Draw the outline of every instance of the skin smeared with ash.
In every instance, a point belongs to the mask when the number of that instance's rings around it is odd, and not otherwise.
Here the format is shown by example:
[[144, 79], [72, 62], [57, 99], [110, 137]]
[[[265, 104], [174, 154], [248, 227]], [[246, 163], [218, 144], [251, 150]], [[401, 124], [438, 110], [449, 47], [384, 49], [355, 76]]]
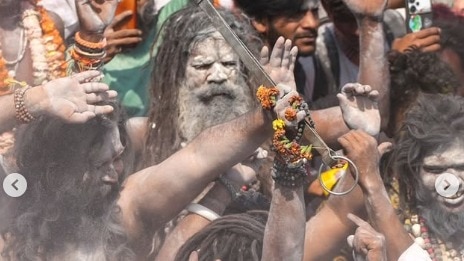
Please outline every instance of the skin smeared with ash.
[[369, 85], [375, 90], [379, 90], [379, 107], [382, 119], [382, 127], [386, 127], [389, 111], [389, 82], [390, 77], [385, 52], [385, 37], [382, 26], [381, 19], [387, 4], [387, 0], [373, 0], [369, 1], [353, 0], [345, 0], [345, 2], [355, 16], [359, 26], [360, 34], [360, 68], [358, 77], [358, 81], [362, 84]]
[[246, 87], [246, 82], [240, 70], [240, 63], [238, 57], [232, 49], [225, 41], [219, 32], [215, 32], [209, 37], [198, 43], [192, 47], [191, 55], [187, 62], [186, 75], [187, 81], [182, 85], [179, 91], [179, 123], [181, 135], [185, 142], [189, 142], [203, 130], [208, 127], [233, 119], [251, 110], [255, 101], [250, 89]]
[[421, 215], [427, 220], [427, 224], [432, 231], [439, 235], [443, 239], [459, 244], [463, 242], [463, 238], [464, 230], [462, 229], [464, 222], [464, 195], [462, 185], [456, 194], [447, 198], [439, 195], [436, 190], [435, 186], [435, 182], [439, 175], [446, 173], [453, 174], [462, 182], [464, 179], [464, 160], [462, 156], [464, 152], [463, 141], [458, 139], [450, 145], [446, 144], [432, 154], [425, 157], [423, 161], [423, 165], [420, 171], [420, 176], [422, 183], [416, 188], [416, 196]]

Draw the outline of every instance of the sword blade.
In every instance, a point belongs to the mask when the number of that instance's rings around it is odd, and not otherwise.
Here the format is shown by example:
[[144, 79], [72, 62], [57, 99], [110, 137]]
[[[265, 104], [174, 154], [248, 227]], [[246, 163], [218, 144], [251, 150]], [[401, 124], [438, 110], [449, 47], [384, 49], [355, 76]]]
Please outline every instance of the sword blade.
[[[197, 5], [205, 12], [214, 26], [222, 35], [239, 57], [243, 63], [259, 82], [265, 86], [271, 87], [272, 86], [276, 86], [276, 84], [265, 71], [258, 60], [254, 56], [252, 53], [234, 32], [209, 0], [194, 0]], [[328, 166], [332, 166], [337, 162], [331, 156], [332, 151], [317, 133], [308, 121], [305, 121], [306, 127], [303, 135], [306, 139], [322, 157], [323, 162]]]
[[255, 77], [262, 84], [269, 87], [276, 86], [275, 82], [272, 80], [262, 67], [260, 63], [254, 56], [245, 44], [244, 44], [230, 27], [217, 10], [209, 0], [194, 0], [197, 4], [207, 15], [210, 19], [215, 28], [222, 34], [226, 41], [230, 44], [232, 48], [237, 54], [247, 68]]

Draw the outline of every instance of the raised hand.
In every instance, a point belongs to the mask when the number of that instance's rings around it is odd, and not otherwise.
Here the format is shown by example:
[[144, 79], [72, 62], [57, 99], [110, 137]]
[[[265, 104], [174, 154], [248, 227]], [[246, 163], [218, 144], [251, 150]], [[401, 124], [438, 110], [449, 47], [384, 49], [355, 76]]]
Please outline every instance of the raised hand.
[[357, 18], [366, 17], [368, 17], [377, 18], [382, 16], [384, 11], [386, 8], [388, 0], [343, 0], [348, 7]]
[[[355, 223], [358, 227], [354, 235], [350, 235], [347, 239], [348, 243], [353, 249], [355, 251], [356, 255], [360, 255], [365, 258], [366, 261], [387, 261], [385, 237], [380, 233], [375, 230], [370, 224], [358, 217], [352, 214], [348, 214], [348, 218]], [[364, 260], [363, 258], [360, 260]]]
[[377, 141], [373, 137], [361, 130], [352, 130], [338, 139], [338, 142], [342, 145], [347, 157], [351, 159], [356, 165], [360, 174], [359, 179], [359, 183], [364, 192], [369, 192], [378, 193], [380, 188], [384, 186], [381, 178], [379, 174], [379, 163], [382, 155], [391, 148], [392, 144], [388, 142], [383, 143], [377, 146]]
[[440, 29], [436, 27], [429, 27], [431, 28], [424, 29], [417, 32], [410, 33], [400, 38], [395, 39], [392, 45], [392, 49], [402, 53], [413, 46], [414, 46], [425, 52], [434, 52], [440, 50], [441, 46], [440, 45]]
[[341, 93], [336, 95], [339, 100], [343, 118], [348, 127], [352, 129], [362, 129], [372, 136], [376, 136], [379, 134], [381, 125], [381, 119], [378, 107], [377, 100], [379, 94], [378, 91], [374, 90], [368, 85], [362, 85], [358, 83], [348, 83], [342, 88]]
[[105, 30], [104, 35], [107, 41], [107, 44], [105, 48], [106, 54], [104, 61], [107, 62], [113, 58], [117, 54], [121, 52], [123, 48], [132, 46], [142, 41], [142, 31], [138, 29], [118, 29], [123, 23], [133, 15], [137, 15], [130, 10], [129, 10], [117, 15], [111, 23]]
[[106, 84], [92, 81], [100, 77], [100, 72], [96, 71], [88, 71], [76, 74], [71, 77], [62, 78], [51, 81], [41, 86], [43, 90], [44, 97], [38, 106], [32, 106], [31, 114], [35, 111], [39, 114], [46, 114], [58, 117], [67, 122], [74, 123], [82, 123], [98, 115], [107, 114], [113, 112], [113, 107], [109, 105], [95, 105], [96, 103], [109, 100], [114, 98], [118, 95], [115, 91], [111, 91]]
[[76, 7], [80, 25], [80, 30], [83, 34], [88, 35], [102, 35], [106, 27], [110, 24], [114, 17], [118, 2], [117, 0], [76, 0]]
[[269, 50], [266, 46], [262, 48], [260, 56], [260, 61], [264, 69], [275, 83], [285, 85], [296, 91], [296, 84], [294, 78], [294, 67], [298, 51], [296, 46], [292, 47], [292, 43], [291, 40], [286, 40], [282, 37], [279, 37], [274, 46], [272, 51], [269, 56]]

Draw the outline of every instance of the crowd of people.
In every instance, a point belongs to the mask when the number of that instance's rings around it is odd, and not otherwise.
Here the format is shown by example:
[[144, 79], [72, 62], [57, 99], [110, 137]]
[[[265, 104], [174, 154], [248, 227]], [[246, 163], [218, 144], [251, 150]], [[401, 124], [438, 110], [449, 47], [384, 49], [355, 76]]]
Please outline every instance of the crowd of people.
[[230, 28], [277, 86], [268, 86], [250, 65], [243, 62], [233, 46], [198, 5], [198, 0], [0, 0], [0, 175], [4, 188], [9, 186], [6, 176], [20, 173], [28, 183], [23, 195], [12, 197], [0, 190], [0, 260], [155, 260], [159, 261], [274, 260], [368, 260], [373, 261], [464, 260], [464, 73], [464, 0], [432, 0], [432, 23], [408, 34], [404, 0], [209, 0], [226, 27]]

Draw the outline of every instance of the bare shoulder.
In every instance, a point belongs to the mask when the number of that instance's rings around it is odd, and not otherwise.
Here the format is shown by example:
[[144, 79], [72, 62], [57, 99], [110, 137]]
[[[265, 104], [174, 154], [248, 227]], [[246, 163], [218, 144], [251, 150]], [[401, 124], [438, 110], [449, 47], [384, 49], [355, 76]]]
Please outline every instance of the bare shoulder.
[[148, 118], [146, 117], [135, 117], [128, 119], [125, 125], [126, 126], [126, 130], [133, 148], [136, 152], [141, 152], [143, 149], [147, 132], [148, 126], [147, 127]]

